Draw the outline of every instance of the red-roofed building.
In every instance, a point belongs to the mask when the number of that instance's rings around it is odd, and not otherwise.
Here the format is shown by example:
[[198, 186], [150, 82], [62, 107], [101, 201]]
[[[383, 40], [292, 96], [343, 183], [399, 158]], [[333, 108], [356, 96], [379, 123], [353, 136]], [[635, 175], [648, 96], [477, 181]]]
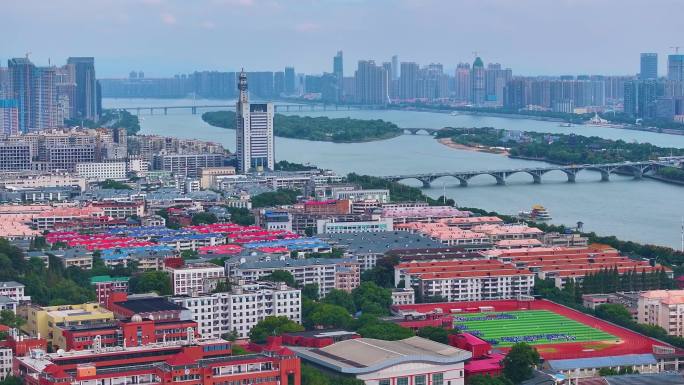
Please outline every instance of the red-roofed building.
[[266, 353], [235, 356], [231, 355], [232, 344], [224, 340], [209, 340], [205, 341], [190, 341], [174, 344], [170, 343], [133, 347], [117, 350], [91, 350], [57, 353], [53, 354], [35, 353], [28, 357], [16, 357], [14, 364], [14, 375], [21, 377], [26, 385], [74, 385], [128, 383], [165, 385], [178, 384], [211, 385], [248, 384], [273, 385], [301, 385], [300, 360], [288, 349], [270, 350]]

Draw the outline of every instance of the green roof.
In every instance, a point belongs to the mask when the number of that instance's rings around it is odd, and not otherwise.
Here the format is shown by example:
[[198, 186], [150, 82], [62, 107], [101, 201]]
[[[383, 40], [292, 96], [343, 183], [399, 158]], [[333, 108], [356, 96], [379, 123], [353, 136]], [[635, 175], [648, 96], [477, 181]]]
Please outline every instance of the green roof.
[[113, 277], [106, 275], [102, 275], [104, 276], [95, 276], [90, 279], [91, 284], [106, 282], [117, 281], [128, 281], [130, 277]]

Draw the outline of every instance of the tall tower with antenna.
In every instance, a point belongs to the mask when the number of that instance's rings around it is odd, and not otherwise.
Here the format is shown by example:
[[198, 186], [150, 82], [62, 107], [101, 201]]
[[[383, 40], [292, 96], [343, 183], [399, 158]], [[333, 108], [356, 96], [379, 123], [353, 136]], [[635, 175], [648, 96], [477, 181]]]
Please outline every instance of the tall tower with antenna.
[[272, 103], [250, 103], [249, 98], [247, 75], [243, 69], [239, 75], [237, 87], [239, 92], [239, 96], [236, 105], [236, 153], [238, 170], [240, 174], [273, 170], [275, 165], [274, 156], [274, 135], [273, 131], [274, 123], [274, 108]]

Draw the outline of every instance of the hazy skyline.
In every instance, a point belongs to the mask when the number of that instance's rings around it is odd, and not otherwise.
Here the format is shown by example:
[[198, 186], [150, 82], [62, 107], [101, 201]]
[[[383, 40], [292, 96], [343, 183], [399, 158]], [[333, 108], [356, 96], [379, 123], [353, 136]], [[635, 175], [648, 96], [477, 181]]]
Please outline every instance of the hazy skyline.
[[4, 66], [9, 57], [20, 57], [29, 51], [31, 60], [38, 65], [63, 64], [68, 56], [95, 56], [98, 77], [124, 77], [131, 70], [143, 70], [149, 78], [201, 70], [236, 70], [243, 66], [250, 71], [277, 70], [293, 64], [298, 72], [315, 73], [332, 72], [332, 58], [338, 49], [345, 53], [345, 76], [352, 75], [359, 58], [386, 62], [396, 53], [401, 61], [415, 61], [421, 64], [437, 62], [452, 70], [460, 61], [472, 62], [475, 50], [487, 62], [498, 62], [513, 69], [515, 74], [534, 75], [585, 74], [634, 74], [639, 71], [639, 52], [658, 52], [660, 75], [665, 73], [666, 55], [674, 51], [669, 46], [684, 45], [681, 29], [681, 16], [684, 12], [684, 0], [455, 0], [451, 1], [389, 0], [90, 0], [4, 0], [0, 32], [4, 36], [0, 57]]

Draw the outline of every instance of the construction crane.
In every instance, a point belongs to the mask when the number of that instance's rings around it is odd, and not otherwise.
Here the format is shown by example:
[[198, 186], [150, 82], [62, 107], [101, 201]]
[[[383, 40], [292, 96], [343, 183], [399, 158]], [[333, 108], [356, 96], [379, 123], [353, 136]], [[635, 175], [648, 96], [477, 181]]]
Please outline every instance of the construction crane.
[[680, 46], [671, 46], [668, 48], [673, 49], [675, 50], [675, 54], [679, 54], [679, 49], [683, 47]]
[[25, 53], [25, 57], [28, 61], [29, 58], [29, 55], [33, 53], [29, 51]]

